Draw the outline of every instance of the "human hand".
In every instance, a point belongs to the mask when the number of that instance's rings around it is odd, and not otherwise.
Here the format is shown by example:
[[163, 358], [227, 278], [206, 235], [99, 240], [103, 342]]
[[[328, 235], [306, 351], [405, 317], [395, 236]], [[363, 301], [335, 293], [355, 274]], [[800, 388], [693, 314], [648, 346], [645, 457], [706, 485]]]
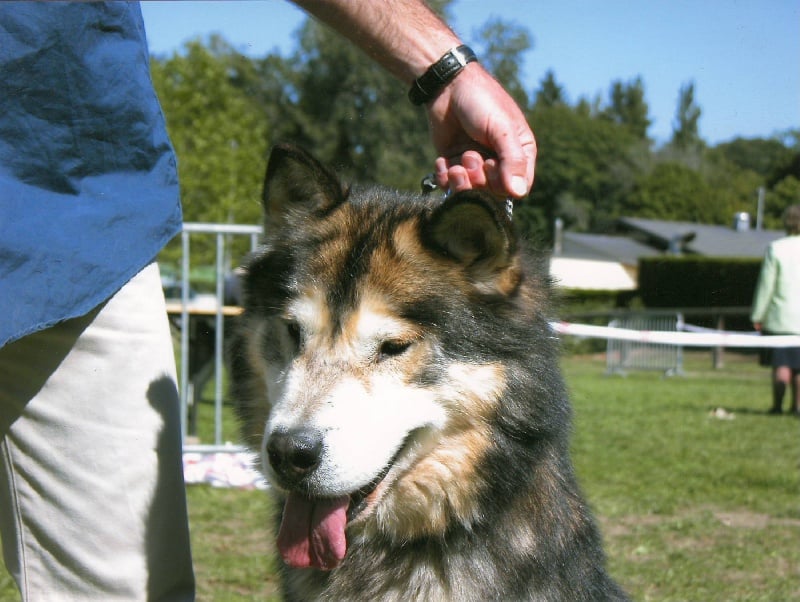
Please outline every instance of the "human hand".
[[496, 80], [477, 63], [470, 63], [427, 107], [433, 142], [440, 155], [435, 162], [437, 185], [455, 192], [473, 188], [487, 188], [498, 196], [520, 198], [527, 194], [533, 182], [536, 151], [535, 138], [521, 110]]

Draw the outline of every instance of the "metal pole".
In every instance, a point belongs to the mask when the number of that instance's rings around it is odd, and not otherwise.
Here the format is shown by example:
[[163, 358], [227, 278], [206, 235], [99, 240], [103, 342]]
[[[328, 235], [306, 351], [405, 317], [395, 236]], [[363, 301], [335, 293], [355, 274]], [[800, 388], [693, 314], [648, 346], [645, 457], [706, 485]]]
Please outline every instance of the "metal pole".
[[216, 317], [215, 340], [215, 444], [222, 445], [222, 431], [223, 361], [224, 325], [223, 307], [224, 303], [224, 263], [225, 241], [224, 234], [220, 232], [216, 236], [217, 253], [216, 262]]
[[189, 299], [190, 285], [189, 281], [190, 261], [190, 233], [185, 229], [181, 234], [182, 244], [181, 305], [181, 355], [180, 363], [181, 367], [180, 386], [180, 391], [182, 438], [186, 442], [188, 434], [189, 370], [189, 344], [190, 336]]
[[756, 220], [756, 230], [761, 231], [763, 227], [764, 199], [765, 201], [765, 190], [763, 186], [758, 189], [757, 211]]
[[[181, 417], [184, 452], [212, 453], [242, 451], [244, 447], [225, 445], [223, 441], [222, 414], [223, 393], [224, 303], [224, 284], [227, 235], [246, 235], [250, 237], [252, 249], [256, 247], [263, 230], [261, 226], [225, 224], [208, 224], [185, 222], [183, 226], [182, 239], [182, 248], [181, 339], [181, 376], [180, 380], [181, 394]], [[189, 368], [191, 337], [190, 285], [190, 233], [209, 235], [216, 235], [216, 260], [215, 357], [214, 361], [215, 381], [215, 427], [214, 444], [188, 444], [189, 415], [188, 410], [192, 401]]]

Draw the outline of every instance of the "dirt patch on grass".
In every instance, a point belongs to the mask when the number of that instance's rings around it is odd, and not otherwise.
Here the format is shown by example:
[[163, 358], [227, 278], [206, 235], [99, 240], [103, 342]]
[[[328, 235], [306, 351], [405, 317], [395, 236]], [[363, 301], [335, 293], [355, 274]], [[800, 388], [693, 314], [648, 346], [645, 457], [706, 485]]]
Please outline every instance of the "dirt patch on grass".
[[680, 523], [681, 522], [702, 520], [706, 516], [710, 515], [724, 526], [739, 529], [753, 529], [757, 530], [777, 526], [793, 528], [800, 528], [800, 519], [781, 517], [775, 517], [765, 513], [760, 513], [747, 510], [723, 510], [705, 507], [691, 508], [675, 514], [662, 514], [630, 515], [612, 518], [602, 517], [600, 521], [603, 532], [611, 537], [628, 536], [641, 527], [649, 527]]
[[612, 518], [602, 517], [599, 520], [602, 532], [609, 538], [629, 536], [639, 528], [661, 525], [674, 519], [671, 515], [659, 515], [652, 514], [648, 515], [630, 515]]
[[667, 514], [630, 515], [600, 519], [612, 572], [637, 600], [728, 600], [742, 602], [748, 600], [799, 600], [800, 556], [796, 543], [800, 534], [800, 518], [780, 517], [746, 509], [699, 505]]
[[777, 527], [800, 528], [800, 519], [784, 517], [774, 517], [765, 513], [759, 513], [746, 510], [727, 511], [715, 510], [710, 510], [714, 518], [724, 525], [731, 528], [761, 530], [771, 527]]
[[734, 528], [755, 529], [765, 529], [769, 524], [771, 519], [770, 515], [746, 511], [727, 512], [714, 512], [714, 517], [725, 526]]

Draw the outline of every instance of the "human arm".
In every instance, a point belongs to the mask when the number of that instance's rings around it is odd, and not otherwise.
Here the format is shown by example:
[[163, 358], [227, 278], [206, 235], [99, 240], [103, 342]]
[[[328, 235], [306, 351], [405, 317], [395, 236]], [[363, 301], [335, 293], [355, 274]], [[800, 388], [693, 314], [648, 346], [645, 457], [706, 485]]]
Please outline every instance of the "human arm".
[[[467, 65], [426, 107], [434, 145], [439, 155], [435, 163], [437, 184], [453, 191], [486, 186], [500, 196], [523, 197], [533, 182], [536, 147], [534, 136], [521, 110], [495, 79], [478, 62]], [[312, 15], [328, 24], [353, 42], [396, 77], [409, 86], [448, 51], [461, 44], [457, 35], [420, 0], [394, 0], [391, 4], [367, 0], [292, 0]]]
[[771, 245], [767, 250], [761, 268], [756, 289], [754, 295], [751, 313], [751, 319], [756, 330], [761, 331], [763, 320], [772, 297], [775, 285], [776, 275], [777, 277], [775, 258]]

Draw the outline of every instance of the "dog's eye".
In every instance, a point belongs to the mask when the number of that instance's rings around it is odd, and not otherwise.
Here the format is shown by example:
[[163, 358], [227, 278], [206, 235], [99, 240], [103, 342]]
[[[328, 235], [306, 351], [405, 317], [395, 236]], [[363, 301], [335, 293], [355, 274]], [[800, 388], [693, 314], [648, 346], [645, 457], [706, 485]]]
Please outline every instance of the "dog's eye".
[[409, 349], [412, 344], [412, 341], [386, 340], [380, 345], [378, 359], [380, 361], [393, 357], [399, 356]]
[[295, 350], [299, 350], [301, 343], [301, 330], [299, 324], [293, 321], [287, 321], [286, 326], [287, 332]]

